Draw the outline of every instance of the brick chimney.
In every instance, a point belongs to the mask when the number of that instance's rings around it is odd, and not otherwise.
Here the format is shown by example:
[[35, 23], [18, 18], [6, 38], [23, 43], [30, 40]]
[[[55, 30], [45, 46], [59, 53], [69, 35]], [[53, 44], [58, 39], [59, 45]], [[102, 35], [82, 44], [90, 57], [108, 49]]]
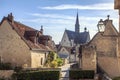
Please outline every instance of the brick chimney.
[[14, 22], [14, 18], [11, 12], [9, 15], [8, 13], [8, 17], [7, 17], [9, 21], [13, 24]]

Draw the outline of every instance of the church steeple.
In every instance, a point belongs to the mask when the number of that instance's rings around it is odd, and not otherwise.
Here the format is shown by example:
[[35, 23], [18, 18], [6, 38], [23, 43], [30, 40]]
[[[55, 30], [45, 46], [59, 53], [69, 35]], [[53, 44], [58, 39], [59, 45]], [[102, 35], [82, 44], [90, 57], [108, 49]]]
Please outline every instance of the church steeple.
[[78, 32], [79, 34], [79, 25], [80, 27], [79, 22], [78, 11], [77, 13], [75, 26], [75, 32]]

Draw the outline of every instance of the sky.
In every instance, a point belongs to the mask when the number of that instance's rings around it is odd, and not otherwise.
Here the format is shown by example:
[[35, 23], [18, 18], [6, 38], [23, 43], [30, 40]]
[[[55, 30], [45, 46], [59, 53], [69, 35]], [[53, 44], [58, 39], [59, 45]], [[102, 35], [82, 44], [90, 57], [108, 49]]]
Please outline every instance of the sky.
[[87, 27], [87, 31], [89, 31], [91, 38], [98, 32], [97, 25], [98, 21], [101, 19], [105, 20], [106, 18], [107, 20], [107, 15], [110, 15], [110, 19], [114, 20], [113, 21], [114, 26], [118, 29], [118, 11], [116, 10], [114, 10], [114, 0], [0, 0], [0, 11], [1, 9], [0, 16], [0, 20], [2, 20], [2, 18], [12, 12], [13, 15], [15, 20], [29, 26], [38, 30], [40, 30], [42, 24], [44, 30], [44, 34], [47, 35], [51, 35], [56, 44], [58, 44], [61, 40], [64, 33], [65, 29], [74, 31], [75, 29], [75, 23], [76, 17], [77, 11], [79, 15], [80, 31], [81, 32], [83, 32], [85, 27]]

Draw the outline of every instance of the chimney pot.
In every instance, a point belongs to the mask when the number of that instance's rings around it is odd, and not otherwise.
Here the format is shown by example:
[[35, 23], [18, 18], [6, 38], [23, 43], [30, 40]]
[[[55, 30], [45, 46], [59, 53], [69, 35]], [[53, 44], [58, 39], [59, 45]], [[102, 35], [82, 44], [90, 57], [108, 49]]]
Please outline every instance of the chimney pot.
[[8, 19], [13, 25], [14, 21], [14, 18], [11, 12], [9, 15], [8, 13]]

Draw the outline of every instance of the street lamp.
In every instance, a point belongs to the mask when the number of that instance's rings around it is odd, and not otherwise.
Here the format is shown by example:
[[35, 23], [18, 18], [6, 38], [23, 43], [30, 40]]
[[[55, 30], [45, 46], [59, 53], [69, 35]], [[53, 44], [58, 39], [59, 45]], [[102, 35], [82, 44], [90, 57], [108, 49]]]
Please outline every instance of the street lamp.
[[100, 32], [104, 32], [105, 28], [104, 22], [101, 18], [97, 25], [99, 33]]

